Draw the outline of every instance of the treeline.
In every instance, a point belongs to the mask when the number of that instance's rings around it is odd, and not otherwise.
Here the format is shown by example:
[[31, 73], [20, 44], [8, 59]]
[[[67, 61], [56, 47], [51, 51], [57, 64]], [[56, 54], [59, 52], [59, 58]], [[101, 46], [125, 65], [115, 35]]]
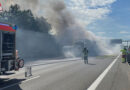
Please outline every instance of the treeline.
[[[38, 17], [34, 16], [31, 10], [21, 10], [19, 5], [15, 4], [17, 5], [11, 5], [9, 8], [9, 10], [4, 11], [0, 13], [0, 22], [5, 22], [17, 25], [19, 30], [17, 31], [16, 40], [17, 50], [19, 50], [19, 55], [27, 61], [38, 58], [46, 58], [57, 57], [62, 56], [62, 52], [61, 47], [56, 41], [54, 37], [47, 32], [51, 29], [51, 25], [47, 23], [46, 19], [43, 17]], [[35, 32], [32, 32], [33, 31]]]
[[31, 30], [39, 32], [42, 32], [46, 33], [50, 30], [51, 26], [49, 25], [44, 17], [39, 17], [41, 18], [37, 17], [34, 17], [34, 16], [31, 11], [32, 10], [21, 10], [19, 5], [15, 4], [16, 5], [12, 5], [10, 6], [8, 12], [7, 10], [0, 13], [0, 22], [6, 22], [16, 24], [18, 27], [23, 29], [24, 30]]

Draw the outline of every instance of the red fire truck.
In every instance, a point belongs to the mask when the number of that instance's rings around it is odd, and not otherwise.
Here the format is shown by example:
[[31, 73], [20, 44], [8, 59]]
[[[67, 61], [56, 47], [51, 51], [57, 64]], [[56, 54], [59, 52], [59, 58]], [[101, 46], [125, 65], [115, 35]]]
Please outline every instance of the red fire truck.
[[24, 65], [24, 61], [21, 59], [17, 58], [16, 53], [16, 33], [17, 27], [18, 26], [5, 23], [1, 23], [0, 21], [0, 74], [4, 74], [6, 71], [19, 70], [20, 67], [21, 69]]

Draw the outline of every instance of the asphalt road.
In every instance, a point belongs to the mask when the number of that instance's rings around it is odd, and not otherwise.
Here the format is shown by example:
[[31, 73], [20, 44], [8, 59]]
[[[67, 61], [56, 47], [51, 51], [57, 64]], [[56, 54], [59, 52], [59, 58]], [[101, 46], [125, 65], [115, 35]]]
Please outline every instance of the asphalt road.
[[[48, 63], [42, 64], [42, 62], [39, 63], [42, 65], [32, 67], [32, 71], [33, 75], [32, 77], [28, 79], [24, 78], [24, 69], [18, 72], [14, 75], [9, 75], [5, 78], [9, 77], [12, 79], [7, 80], [3, 80], [0, 85], [0, 89], [3, 90], [86, 90], [98, 77], [109, 65], [116, 57], [117, 56], [99, 56], [101, 57], [97, 57], [89, 58], [89, 64], [84, 64], [83, 60], [79, 59], [70, 60], [61, 62], [51, 63], [50, 62]], [[102, 89], [99, 90], [106, 90], [101, 87], [97, 87]]]
[[113, 66], [107, 74], [100, 84], [96, 89], [97, 90], [130, 90], [130, 65], [127, 64], [129, 63], [123, 63], [121, 62], [121, 58], [118, 59], [118, 60]]

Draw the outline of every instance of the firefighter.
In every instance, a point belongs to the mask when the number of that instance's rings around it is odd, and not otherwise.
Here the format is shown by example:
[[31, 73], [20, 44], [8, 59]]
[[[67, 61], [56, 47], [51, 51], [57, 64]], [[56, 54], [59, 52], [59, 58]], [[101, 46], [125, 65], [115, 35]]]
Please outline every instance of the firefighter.
[[18, 55], [18, 50], [16, 50], [16, 58], [17, 60], [19, 56]]
[[128, 54], [130, 54], [130, 45], [128, 49]]
[[127, 50], [124, 46], [124, 49], [121, 50], [122, 54], [122, 63], [125, 63], [126, 62]]
[[83, 55], [84, 63], [86, 64], [87, 63], [88, 65], [88, 49], [85, 47], [83, 50]]
[[130, 63], [130, 45], [127, 51], [127, 62]]
[[24, 60], [23, 59], [19, 57], [18, 52], [18, 50], [16, 50], [16, 62], [15, 69], [16, 71], [20, 69], [18, 68], [23, 68], [24, 64]]

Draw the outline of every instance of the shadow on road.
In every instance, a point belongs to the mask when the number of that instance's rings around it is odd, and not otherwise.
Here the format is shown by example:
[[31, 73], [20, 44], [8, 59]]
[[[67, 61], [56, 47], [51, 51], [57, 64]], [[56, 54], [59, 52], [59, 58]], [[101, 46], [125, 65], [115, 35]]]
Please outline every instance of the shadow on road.
[[97, 64], [88, 63], [88, 65], [95, 65]]
[[11, 75], [16, 73], [13, 72], [8, 72], [10, 73], [5, 73], [5, 75]]
[[21, 82], [22, 81], [26, 80], [24, 79], [11, 79], [11, 80], [8, 78], [4, 79], [0, 79], [0, 90], [22, 90], [19, 85]]

